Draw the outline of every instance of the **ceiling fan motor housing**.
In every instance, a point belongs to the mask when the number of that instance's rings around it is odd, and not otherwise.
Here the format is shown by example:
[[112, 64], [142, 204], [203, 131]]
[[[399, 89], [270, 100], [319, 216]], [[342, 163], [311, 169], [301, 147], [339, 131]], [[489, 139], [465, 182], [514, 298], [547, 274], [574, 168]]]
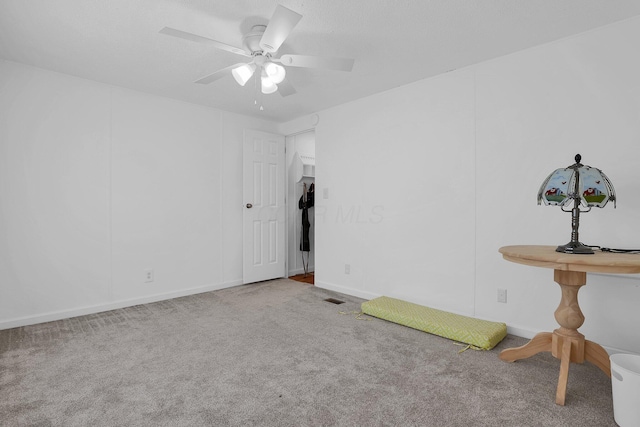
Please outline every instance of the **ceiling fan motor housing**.
[[264, 52], [260, 46], [260, 42], [264, 33], [266, 29], [266, 25], [254, 25], [249, 33], [245, 34], [243, 37], [243, 48], [249, 53], [253, 55]]

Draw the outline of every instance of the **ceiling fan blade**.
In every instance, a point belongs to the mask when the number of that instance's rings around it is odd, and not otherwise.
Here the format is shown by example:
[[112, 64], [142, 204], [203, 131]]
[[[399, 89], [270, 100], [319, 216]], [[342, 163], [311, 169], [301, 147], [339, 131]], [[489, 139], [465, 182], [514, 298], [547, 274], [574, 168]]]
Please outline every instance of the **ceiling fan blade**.
[[276, 52], [302, 17], [303, 16], [281, 5], [277, 5], [273, 15], [260, 41], [259, 45], [265, 52], [272, 53]]
[[303, 55], [297, 55], [285, 54], [280, 57], [278, 61], [287, 66], [311, 68], [321, 68], [342, 71], [351, 71], [354, 64], [354, 59], [344, 58], [326, 58]]
[[242, 49], [205, 37], [194, 34], [176, 29], [168, 27], [163, 27], [159, 32], [163, 34], [183, 39], [200, 43], [209, 44], [216, 48], [240, 55], [247, 57], [251, 57], [251, 55], [246, 52]]
[[278, 91], [282, 97], [284, 97], [298, 93], [295, 89], [291, 84], [289, 80], [285, 78], [282, 82], [278, 84]]
[[203, 77], [195, 81], [194, 83], [204, 84], [208, 84], [213, 82], [225, 76], [230, 73], [232, 69], [244, 65], [243, 63], [238, 63], [219, 70], [213, 73]]

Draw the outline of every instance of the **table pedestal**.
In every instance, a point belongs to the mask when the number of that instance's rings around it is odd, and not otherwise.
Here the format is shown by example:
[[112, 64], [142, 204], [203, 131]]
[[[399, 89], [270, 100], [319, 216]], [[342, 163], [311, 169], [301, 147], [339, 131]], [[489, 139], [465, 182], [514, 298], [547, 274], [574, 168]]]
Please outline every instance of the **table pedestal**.
[[603, 347], [591, 341], [585, 340], [584, 336], [576, 330], [584, 323], [584, 316], [580, 309], [577, 296], [580, 288], [586, 284], [586, 273], [577, 271], [567, 271], [555, 269], [554, 274], [554, 280], [560, 285], [562, 292], [560, 304], [555, 312], [555, 319], [561, 327], [551, 332], [543, 332], [538, 334], [526, 344], [520, 347], [503, 350], [500, 354], [500, 359], [509, 362], [530, 357], [540, 352], [549, 351], [555, 358], [560, 359], [560, 370], [556, 394], [556, 404], [564, 406], [565, 400], [569, 367], [570, 362], [577, 363], [582, 363], [586, 360], [594, 364], [610, 377], [610, 363], [608, 354]]

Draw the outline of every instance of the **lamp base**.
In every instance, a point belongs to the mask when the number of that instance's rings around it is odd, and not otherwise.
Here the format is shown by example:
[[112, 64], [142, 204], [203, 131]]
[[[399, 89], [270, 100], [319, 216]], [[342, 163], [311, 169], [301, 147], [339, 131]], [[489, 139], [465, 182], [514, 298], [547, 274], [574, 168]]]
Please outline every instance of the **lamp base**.
[[557, 247], [556, 252], [571, 254], [578, 254], [583, 255], [590, 254], [594, 254], [594, 251], [589, 247], [579, 242], [569, 242], [569, 243]]

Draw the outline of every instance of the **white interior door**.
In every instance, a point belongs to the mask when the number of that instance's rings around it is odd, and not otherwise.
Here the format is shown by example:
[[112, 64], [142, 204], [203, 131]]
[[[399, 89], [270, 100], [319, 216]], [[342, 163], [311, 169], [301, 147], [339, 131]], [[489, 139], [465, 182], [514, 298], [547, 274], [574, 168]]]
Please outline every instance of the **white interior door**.
[[285, 219], [286, 210], [285, 201], [285, 140], [284, 136], [249, 130], [244, 131], [243, 162], [243, 283], [251, 283], [285, 276], [285, 234], [286, 230]]

